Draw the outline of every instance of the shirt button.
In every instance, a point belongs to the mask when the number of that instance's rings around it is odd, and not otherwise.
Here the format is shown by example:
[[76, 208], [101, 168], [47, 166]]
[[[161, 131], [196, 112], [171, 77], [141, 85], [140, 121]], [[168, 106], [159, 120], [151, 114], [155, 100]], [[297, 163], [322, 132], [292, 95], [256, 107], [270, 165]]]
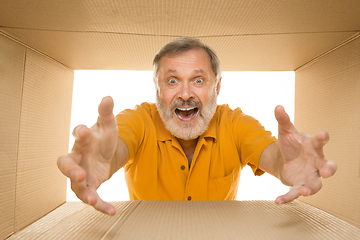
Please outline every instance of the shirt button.
[[185, 170], [185, 166], [183, 164], [181, 167], [181, 170]]
[[191, 201], [191, 196], [188, 196], [187, 200], [188, 198], [188, 201]]

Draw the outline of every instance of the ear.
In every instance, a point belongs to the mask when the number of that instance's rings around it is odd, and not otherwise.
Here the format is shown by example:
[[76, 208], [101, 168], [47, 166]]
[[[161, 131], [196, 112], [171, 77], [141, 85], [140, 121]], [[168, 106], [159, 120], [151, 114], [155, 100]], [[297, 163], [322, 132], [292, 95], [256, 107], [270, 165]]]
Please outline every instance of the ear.
[[217, 95], [219, 95], [221, 84], [222, 77], [221, 77], [218, 82], [216, 88]]

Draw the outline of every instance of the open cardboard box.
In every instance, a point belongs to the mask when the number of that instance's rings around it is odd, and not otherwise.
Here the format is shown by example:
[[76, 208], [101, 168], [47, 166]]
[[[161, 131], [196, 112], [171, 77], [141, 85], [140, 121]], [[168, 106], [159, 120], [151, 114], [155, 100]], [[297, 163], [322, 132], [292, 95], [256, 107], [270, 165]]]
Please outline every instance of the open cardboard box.
[[[123, 237], [137, 239], [143, 238], [192, 239], [231, 238], [252, 233], [251, 238], [327, 238], [360, 239], [360, 107], [360, 2], [351, 0], [313, 1], [309, 0], [289, 1], [276, 0], [264, 1], [246, 0], [242, 1], [228, 0], [215, 2], [209, 0], [132, 1], [128, 0], [28, 1], [3, 0], [0, 4], [0, 99], [2, 110], [0, 121], [0, 239], [32, 236], [47, 239], [72, 235], [79, 239]], [[299, 130], [311, 134], [324, 127], [330, 134], [331, 138], [325, 149], [327, 158], [337, 161], [338, 170], [335, 176], [323, 181], [323, 189], [315, 196], [303, 198], [288, 205], [276, 206], [269, 202], [117, 202], [118, 217], [109, 218], [80, 203], [65, 203], [66, 180], [56, 168], [56, 158], [68, 151], [68, 146], [74, 69], [109, 69], [150, 70], [152, 58], [158, 49], [176, 36], [195, 36], [214, 47], [221, 59], [223, 71], [243, 71], [247, 70], [268, 71], [287, 70], [296, 72], [295, 124]], [[102, 235], [98, 237], [93, 230], [99, 228]], [[135, 229], [131, 234], [127, 229]]]
[[8, 239], [20, 239], [102, 239], [106, 240], [115, 239], [195, 239], [283, 239], [342, 239], [347, 240], [360, 238], [360, 229], [353, 226], [333, 216], [306, 204], [296, 201], [292, 203], [278, 206], [273, 201], [195, 201], [191, 202], [183, 201], [128, 201], [112, 203], [116, 206], [117, 213], [114, 217], [110, 217], [96, 211], [91, 207], [82, 203], [66, 203], [28, 227]]

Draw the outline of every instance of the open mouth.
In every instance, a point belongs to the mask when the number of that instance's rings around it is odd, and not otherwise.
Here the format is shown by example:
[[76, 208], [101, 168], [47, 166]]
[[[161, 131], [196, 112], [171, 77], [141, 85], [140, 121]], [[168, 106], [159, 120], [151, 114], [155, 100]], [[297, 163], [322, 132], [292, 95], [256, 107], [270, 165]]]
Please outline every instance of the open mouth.
[[197, 107], [191, 107], [187, 108], [176, 108], [175, 111], [176, 114], [179, 119], [183, 121], [189, 121], [196, 117], [196, 116], [198, 112], [199, 111]]

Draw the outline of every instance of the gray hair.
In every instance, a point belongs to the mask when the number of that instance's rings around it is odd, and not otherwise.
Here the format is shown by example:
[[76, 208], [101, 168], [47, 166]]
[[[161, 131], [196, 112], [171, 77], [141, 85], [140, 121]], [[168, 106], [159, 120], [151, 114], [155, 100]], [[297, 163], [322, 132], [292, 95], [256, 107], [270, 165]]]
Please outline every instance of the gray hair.
[[220, 62], [218, 57], [213, 49], [208, 45], [202, 42], [198, 39], [189, 37], [182, 37], [176, 39], [162, 47], [159, 51], [155, 56], [153, 62], [153, 67], [154, 81], [156, 85], [157, 83], [156, 78], [158, 70], [160, 67], [160, 61], [162, 57], [167, 56], [177, 55], [184, 52], [195, 49], [204, 49], [208, 54], [210, 59], [210, 63], [213, 71], [215, 75], [215, 83], [217, 83], [221, 77], [221, 71]]

